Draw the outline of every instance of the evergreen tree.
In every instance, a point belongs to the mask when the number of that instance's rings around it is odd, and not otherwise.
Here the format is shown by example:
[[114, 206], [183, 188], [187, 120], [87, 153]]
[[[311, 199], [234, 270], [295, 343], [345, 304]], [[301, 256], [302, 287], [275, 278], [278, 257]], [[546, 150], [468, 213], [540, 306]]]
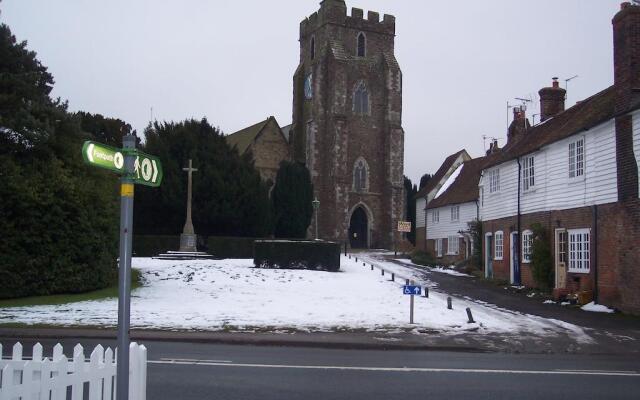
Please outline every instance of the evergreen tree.
[[313, 213], [313, 187], [308, 169], [302, 163], [283, 161], [280, 164], [272, 194], [273, 206], [275, 217], [275, 236], [281, 238], [305, 238]]
[[83, 165], [80, 151], [83, 141], [90, 138], [82, 133], [78, 120], [66, 112], [66, 104], [49, 98], [54, 79], [36, 58], [36, 54], [26, 48], [26, 42], [18, 43], [6, 25], [0, 25], [0, 197], [0, 231], [2, 235], [0, 242], [0, 298], [84, 291], [100, 288], [113, 282], [116, 274], [117, 240], [117, 209], [116, 176]]
[[432, 177], [432, 174], [427, 173], [423, 175], [422, 176], [420, 180], [418, 190], [421, 190], [429, 181]]
[[[131, 125], [119, 119], [105, 117], [100, 114], [92, 114], [80, 111], [76, 115], [80, 121], [82, 130], [90, 134], [97, 141], [101, 143], [116, 147], [122, 147], [122, 136], [130, 134], [136, 135], [136, 131], [132, 129]], [[140, 146], [140, 139], [137, 137], [137, 146]]]
[[163, 184], [158, 188], [136, 187], [134, 232], [138, 234], [181, 234], [185, 221], [187, 190], [187, 174], [182, 169], [188, 165], [188, 160], [192, 159], [194, 168], [199, 170], [193, 174], [192, 220], [197, 234], [206, 235], [262, 237], [270, 234], [270, 207], [267, 188], [253, 164], [251, 154], [238, 155], [237, 151], [229, 147], [220, 131], [210, 125], [206, 119], [198, 121], [192, 119], [179, 122], [154, 123], [145, 129], [146, 142], [141, 150], [161, 158], [164, 173]]
[[415, 245], [416, 204], [415, 197], [417, 193], [417, 189], [416, 185], [413, 185], [411, 181], [408, 177], [404, 176], [404, 184], [406, 199], [406, 220], [411, 222], [411, 232], [406, 234], [407, 239], [414, 245]]

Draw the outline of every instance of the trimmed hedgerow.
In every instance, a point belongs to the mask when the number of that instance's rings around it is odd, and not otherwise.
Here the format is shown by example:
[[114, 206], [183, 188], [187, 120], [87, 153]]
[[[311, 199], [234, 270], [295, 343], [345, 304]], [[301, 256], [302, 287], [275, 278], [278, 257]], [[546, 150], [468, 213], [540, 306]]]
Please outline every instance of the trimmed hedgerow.
[[340, 266], [340, 252], [341, 248], [339, 243], [323, 241], [299, 240], [256, 240], [254, 243], [254, 265], [259, 268], [300, 269], [325, 270], [335, 272], [339, 270]]

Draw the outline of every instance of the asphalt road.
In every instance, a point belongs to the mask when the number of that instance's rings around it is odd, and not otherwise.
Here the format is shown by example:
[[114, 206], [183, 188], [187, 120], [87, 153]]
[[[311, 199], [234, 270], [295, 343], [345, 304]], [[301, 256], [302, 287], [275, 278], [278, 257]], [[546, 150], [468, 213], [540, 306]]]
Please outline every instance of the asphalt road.
[[[640, 391], [640, 362], [635, 355], [593, 355], [480, 353], [420, 351], [348, 350], [149, 341], [145, 343], [148, 349], [148, 400], [179, 399], [240, 399], [244, 400], [299, 399], [512, 399], [562, 399], [567, 398], [592, 399], [638, 399]], [[114, 345], [110, 341], [80, 340], [87, 350], [100, 342], [104, 345]], [[54, 341], [41, 340], [47, 354], [51, 353]], [[13, 344], [13, 339], [0, 339], [6, 350]], [[65, 349], [71, 349], [77, 340], [62, 341]], [[33, 342], [25, 341], [25, 355]]]

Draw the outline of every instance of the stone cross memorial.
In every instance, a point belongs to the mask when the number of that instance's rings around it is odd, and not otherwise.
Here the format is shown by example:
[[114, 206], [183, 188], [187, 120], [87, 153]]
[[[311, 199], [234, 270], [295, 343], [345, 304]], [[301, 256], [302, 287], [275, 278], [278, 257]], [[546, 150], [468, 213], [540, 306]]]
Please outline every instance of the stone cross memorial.
[[192, 161], [190, 158], [188, 168], [183, 168], [183, 171], [187, 172], [188, 176], [188, 191], [187, 202], [186, 221], [180, 239], [180, 252], [197, 252], [196, 242], [197, 244], [197, 236], [194, 231], [191, 214], [192, 192], [192, 173], [198, 171], [198, 170], [192, 167]]

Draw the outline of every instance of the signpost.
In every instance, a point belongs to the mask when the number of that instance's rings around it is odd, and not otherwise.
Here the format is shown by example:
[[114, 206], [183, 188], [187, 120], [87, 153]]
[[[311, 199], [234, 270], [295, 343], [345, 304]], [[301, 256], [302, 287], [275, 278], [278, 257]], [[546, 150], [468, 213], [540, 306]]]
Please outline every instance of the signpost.
[[[121, 149], [90, 141], [86, 141], [83, 146], [82, 153], [84, 161], [91, 166], [107, 169], [120, 174], [126, 174], [124, 158], [127, 148]], [[162, 181], [163, 173], [160, 161], [157, 157], [153, 156], [137, 151], [133, 148], [133, 154], [134, 158], [132, 175], [130, 177], [135, 184], [140, 184], [154, 187], [158, 187]]]
[[160, 185], [163, 175], [160, 160], [156, 157], [139, 152], [135, 148], [135, 136], [126, 134], [123, 138], [123, 148], [121, 149], [90, 141], [85, 142], [82, 149], [82, 154], [85, 162], [92, 166], [110, 170], [121, 175], [120, 196], [121, 201], [120, 222], [119, 265], [119, 275], [117, 353], [117, 384], [116, 400], [127, 400], [129, 389], [129, 350], [131, 267], [133, 207], [134, 195], [134, 184], [140, 184], [155, 187]]
[[421, 287], [419, 286], [413, 285], [413, 281], [411, 281], [411, 285], [408, 284], [403, 286], [403, 294], [408, 295], [410, 295], [410, 324], [414, 324], [414, 296], [417, 295], [421, 295]]
[[[398, 232], [405, 233], [411, 232], [411, 222], [407, 221], [398, 221], [397, 230]], [[394, 235], [394, 255], [397, 256], [397, 254], [396, 235]]]

